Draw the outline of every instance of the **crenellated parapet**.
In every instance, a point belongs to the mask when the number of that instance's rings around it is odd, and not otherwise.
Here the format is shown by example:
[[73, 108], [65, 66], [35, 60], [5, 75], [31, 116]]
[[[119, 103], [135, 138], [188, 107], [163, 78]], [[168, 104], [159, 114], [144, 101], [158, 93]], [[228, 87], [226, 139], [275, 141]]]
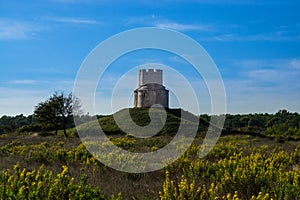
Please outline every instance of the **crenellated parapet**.
[[134, 92], [134, 107], [144, 108], [148, 108], [155, 104], [159, 104], [164, 107], [167, 108], [169, 107], [169, 92], [163, 85], [163, 71], [159, 69], [143, 69], [139, 71], [139, 86]]

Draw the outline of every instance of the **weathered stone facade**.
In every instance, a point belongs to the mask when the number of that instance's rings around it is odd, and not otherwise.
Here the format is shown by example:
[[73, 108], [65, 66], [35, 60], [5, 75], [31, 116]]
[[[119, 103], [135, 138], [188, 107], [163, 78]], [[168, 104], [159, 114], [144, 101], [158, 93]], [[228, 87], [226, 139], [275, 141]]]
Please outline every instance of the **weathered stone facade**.
[[151, 69], [145, 70], [147, 69], [143, 69], [139, 71], [139, 86], [134, 92], [134, 107], [143, 108], [148, 108], [155, 104], [159, 104], [164, 107], [167, 108], [169, 107], [169, 91], [165, 89], [163, 85], [162, 70], [156, 69], [158, 70]]

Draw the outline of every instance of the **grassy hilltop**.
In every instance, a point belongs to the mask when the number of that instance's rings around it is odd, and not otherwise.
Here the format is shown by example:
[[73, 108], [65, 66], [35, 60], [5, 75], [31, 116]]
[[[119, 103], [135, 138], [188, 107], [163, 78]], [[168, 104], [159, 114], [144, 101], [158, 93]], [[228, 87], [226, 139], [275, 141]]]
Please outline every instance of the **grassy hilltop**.
[[[33, 126], [29, 123], [18, 128], [13, 132], [0, 135], [0, 199], [120, 199], [272, 199], [300, 199], [300, 145], [297, 125], [300, 121], [297, 113], [290, 113], [283, 110], [275, 114], [228, 115], [223, 131], [223, 135], [208, 156], [202, 159], [197, 156], [208, 126], [209, 116], [201, 115], [199, 119], [187, 112], [183, 111], [188, 116], [182, 120], [184, 124], [192, 126], [199, 120], [198, 134], [190, 148], [175, 162], [164, 169], [150, 173], [134, 174], [120, 172], [105, 166], [97, 160], [89, 153], [76, 135], [76, 129], [70, 127], [67, 131], [68, 137], [64, 137], [63, 131], [59, 130], [57, 135], [52, 130], [30, 131], [27, 126]], [[166, 123], [158, 134], [152, 137], [143, 139], [130, 136], [119, 129], [112, 115], [98, 117], [99, 123], [106, 134], [113, 143], [123, 149], [134, 152], [145, 152], [156, 151], [169, 143], [176, 133], [181, 121], [180, 109], [168, 109]], [[150, 120], [147, 109], [129, 109], [133, 121], [142, 126], [148, 125]], [[126, 110], [122, 110], [118, 113], [121, 117]], [[90, 129], [97, 129], [92, 125]], [[95, 145], [99, 145], [95, 140]]]

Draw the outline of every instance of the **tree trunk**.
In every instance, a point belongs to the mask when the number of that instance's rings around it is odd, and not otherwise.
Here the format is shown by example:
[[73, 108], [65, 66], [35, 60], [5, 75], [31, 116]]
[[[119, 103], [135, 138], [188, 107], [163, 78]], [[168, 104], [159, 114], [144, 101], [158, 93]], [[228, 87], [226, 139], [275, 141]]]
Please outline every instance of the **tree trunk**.
[[66, 131], [66, 125], [67, 121], [64, 117], [63, 122], [63, 132], [65, 137], [68, 137]]

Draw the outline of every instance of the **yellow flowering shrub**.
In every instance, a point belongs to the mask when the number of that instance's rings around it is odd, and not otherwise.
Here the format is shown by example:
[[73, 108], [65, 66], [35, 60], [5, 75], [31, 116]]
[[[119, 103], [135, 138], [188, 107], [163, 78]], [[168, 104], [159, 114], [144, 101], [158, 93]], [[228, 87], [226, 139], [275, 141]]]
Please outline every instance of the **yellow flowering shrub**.
[[[261, 200], [282, 199], [292, 200], [300, 198], [300, 178], [299, 159], [300, 153], [297, 148], [292, 154], [285, 151], [274, 151], [269, 155], [264, 154], [262, 150], [268, 147], [263, 146], [252, 153], [243, 153], [244, 148], [237, 145], [220, 143], [212, 151], [205, 159], [194, 158], [192, 154], [196, 152], [195, 146], [186, 152], [184, 156], [179, 159], [172, 165], [167, 167], [165, 183], [160, 194], [160, 199], [228, 199], [232, 200], [245, 199]], [[251, 152], [252, 148], [247, 150]]]
[[68, 175], [68, 166], [63, 166], [62, 172], [55, 175], [50, 171], [45, 170], [42, 165], [38, 170], [28, 171], [25, 169], [21, 169], [18, 164], [14, 166], [14, 171], [7, 170], [0, 173], [0, 199], [36, 199], [34, 200], [43, 199], [47, 199], [51, 200], [56, 199], [60, 200], [63, 199], [104, 199], [103, 193], [98, 189], [86, 184], [86, 179], [83, 178], [79, 183], [74, 183], [74, 179]]

